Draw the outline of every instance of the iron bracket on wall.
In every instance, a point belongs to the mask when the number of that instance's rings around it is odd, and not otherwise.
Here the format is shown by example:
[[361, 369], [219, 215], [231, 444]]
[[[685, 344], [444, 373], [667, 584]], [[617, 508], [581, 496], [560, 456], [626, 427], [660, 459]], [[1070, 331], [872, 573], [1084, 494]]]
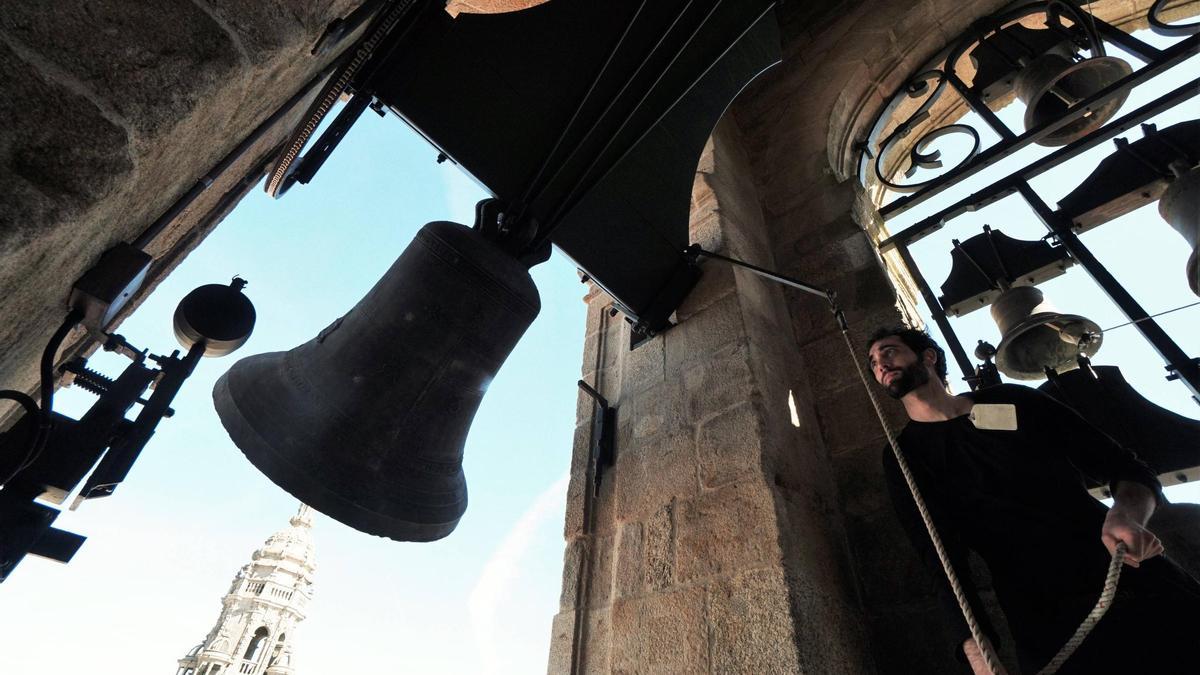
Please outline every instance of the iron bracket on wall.
[[590, 484], [593, 498], [598, 496], [603, 477], [607, 469], [613, 466], [616, 456], [615, 435], [617, 408], [610, 405], [607, 399], [583, 380], [579, 380], [578, 385], [594, 402], [594, 409], [588, 469], [591, 476]]

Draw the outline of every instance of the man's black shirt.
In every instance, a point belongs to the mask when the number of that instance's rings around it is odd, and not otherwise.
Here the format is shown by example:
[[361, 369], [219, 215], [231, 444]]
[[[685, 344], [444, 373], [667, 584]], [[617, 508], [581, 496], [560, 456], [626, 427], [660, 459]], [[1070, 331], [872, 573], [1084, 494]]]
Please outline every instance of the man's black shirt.
[[[1016, 431], [978, 430], [966, 415], [942, 422], [909, 422], [898, 440], [977, 617], [994, 637], [967, 572], [966, 549], [975, 550], [989, 566], [997, 594], [1026, 669], [1046, 663], [1066, 641], [1097, 601], [1111, 557], [1101, 540], [1101, 530], [1108, 508], [1088, 494], [1084, 477], [1113, 486], [1122, 481], [1141, 482], [1162, 502], [1161, 485], [1149, 467], [1065, 406], [1036, 390], [1007, 383], [965, 395], [977, 404], [1014, 403], [1018, 427]], [[1154, 628], [1145, 616], [1131, 622], [1165, 635], [1184, 622], [1187, 634], [1200, 635], [1200, 584], [1161, 555], [1122, 572], [1117, 599], [1105, 619], [1069, 664], [1079, 668], [1091, 657], [1116, 668], [1113, 655], [1102, 653], [1104, 639], [1095, 636], [1127, 623], [1129, 611], [1147, 612], [1168, 624], [1166, 628]], [[894, 506], [907, 533], [939, 580], [940, 595], [952, 619], [955, 652], [970, 635], [890, 447], [884, 450], [884, 470]], [[1082, 672], [1102, 672], [1094, 662]], [[1136, 645], [1146, 637], [1128, 636]]]

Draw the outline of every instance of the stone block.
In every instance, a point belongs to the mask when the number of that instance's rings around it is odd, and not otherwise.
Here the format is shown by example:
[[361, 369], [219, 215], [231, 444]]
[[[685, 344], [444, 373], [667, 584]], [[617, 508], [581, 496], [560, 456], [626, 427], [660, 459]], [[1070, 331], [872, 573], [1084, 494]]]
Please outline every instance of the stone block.
[[[608, 608], [590, 610], [585, 613], [586, 619], [584, 634], [582, 660], [583, 666], [580, 671], [582, 675], [608, 675], [612, 670], [610, 662], [613, 633], [611, 622], [611, 612]], [[570, 669], [562, 672], [571, 672]]]
[[[804, 377], [813, 384], [814, 401], [819, 405], [840, 389], [851, 387], [857, 387], [861, 390], [862, 385], [851, 359], [860, 356], [849, 351], [842, 335], [835, 327], [833, 331], [800, 347]], [[862, 340], [853, 340], [855, 350]]]
[[675, 575], [675, 512], [676, 502], [673, 500], [664, 505], [647, 519], [644, 528], [644, 560], [643, 577], [644, 587], [652, 591], [661, 591], [674, 583]]
[[763, 422], [758, 409], [750, 402], [743, 402], [718, 414], [701, 424], [697, 432], [697, 448], [699, 459], [700, 484], [702, 488], [715, 488], [745, 478], [750, 474], [760, 475], [762, 458]]
[[[796, 640], [789, 604], [789, 591], [780, 570], [754, 570], [714, 581], [708, 585], [709, 622], [711, 633], [712, 673], [800, 673], [796, 649]], [[809, 640], [811, 636], [799, 636], [801, 640]]]
[[[683, 395], [681, 383], [676, 378], [662, 383], [627, 400], [620, 407], [618, 411], [619, 425], [628, 425], [631, 438], [625, 442], [634, 442], [660, 435], [676, 433], [690, 427], [685, 419]], [[617, 449], [618, 454], [622, 451], [619, 445]]]
[[615, 477], [617, 499], [616, 516], [623, 521], [641, 520], [675, 498], [688, 498], [698, 492], [697, 466], [694, 440], [691, 434], [678, 431], [637, 440], [620, 449], [616, 465]]
[[563, 574], [559, 608], [562, 613], [575, 608], [578, 600], [580, 574], [582, 570], [583, 553], [585, 541], [582, 537], [569, 540], [564, 548], [563, 565]]
[[[847, 387], [828, 394], [816, 408], [823, 439], [830, 453], [836, 456], [840, 454], [868, 447], [881, 448], [887, 441], [881, 426], [870, 402], [867, 392], [860, 385]], [[881, 388], [877, 393], [882, 397], [884, 393]]]
[[699, 423], [711, 416], [750, 399], [755, 393], [755, 384], [750, 364], [751, 352], [744, 340], [726, 346], [701, 362], [696, 362], [683, 372], [682, 381], [685, 420], [689, 423]]
[[705, 605], [705, 593], [703, 587], [691, 587], [617, 601], [612, 608], [613, 643], [611, 663], [613, 673], [674, 675], [680, 673], [710, 673], [709, 655], [708, 624]]
[[780, 558], [774, 500], [771, 489], [761, 481], [747, 480], [704, 492], [692, 499], [680, 502], [677, 506], [676, 569], [678, 582], [685, 583], [756, 568], [777, 562]]
[[[0, 138], [0, 183], [0, 256], [14, 255], [34, 238], [48, 232], [60, 221], [80, 217], [89, 205], [106, 197], [125, 180], [134, 167], [127, 130], [107, 118], [104, 112], [85, 97], [47, 78], [4, 44], [0, 42], [0, 89], [6, 93], [0, 100], [0, 119], [5, 120]], [[35, 314], [30, 307], [6, 307], [11, 316]], [[12, 344], [12, 336], [5, 336], [3, 344]]]
[[645, 564], [644, 528], [641, 522], [625, 522], [618, 525], [615, 568], [613, 574], [612, 597], [618, 600], [640, 594], [644, 586]]
[[153, 135], [190, 118], [202, 101], [229, 80], [240, 78], [238, 49], [222, 26], [194, 3], [176, 0], [149, 12], [139, 3], [101, 2], [102, 9], [82, 0], [66, 0], [57, 3], [9, 2], [0, 16], [0, 29], [77, 81], [80, 85], [96, 95], [138, 136]]
[[607, 606], [610, 602], [616, 558], [615, 553], [615, 536], [611, 534], [604, 536], [593, 536], [590, 540], [590, 546], [585, 547], [588, 556], [587, 567], [588, 574], [585, 580], [587, 595], [587, 608], [593, 609]]
[[[205, 6], [212, 16], [233, 37], [238, 49], [250, 64], [256, 65], [275, 57], [280, 51], [299, 43], [312, 43], [324, 30], [326, 12], [314, 12], [310, 3], [294, 0], [269, 0], [265, 2], [246, 3], [235, 0], [207, 0]], [[339, 14], [352, 9], [353, 3], [342, 0], [334, 10]]]
[[865, 516], [891, 507], [885, 488], [881, 457], [887, 441], [881, 434], [872, 441], [865, 442], [859, 447], [833, 455], [833, 463], [843, 510], [847, 516]]
[[635, 349], [630, 349], [628, 341], [610, 346], [613, 351], [620, 350], [621, 386], [621, 400], [662, 383], [665, 377], [665, 336], [659, 336], [643, 343]]
[[[584, 495], [593, 489], [587, 480], [586, 470], [572, 472], [567, 491], [567, 504], [564, 525], [564, 536], [568, 541], [583, 535], [585, 527]], [[610, 534], [614, 527], [614, 508], [615, 492], [613, 475], [610, 470], [602, 478], [599, 491], [591, 501], [592, 533], [599, 536]]]
[[664, 334], [665, 343], [666, 373], [676, 373], [684, 363], [700, 361], [725, 346], [743, 338], [744, 332], [739, 301], [735, 293], [724, 297], [692, 315]]
[[[702, 274], [696, 285], [676, 310], [676, 317], [678, 322], [686, 322], [695, 314], [708, 308], [718, 301], [723, 299], [737, 292], [734, 276], [734, 270], [732, 266], [724, 263], [717, 262], [703, 263], [701, 269]], [[710, 249], [706, 244], [700, 243], [706, 250], [721, 251], [716, 248]], [[699, 241], [693, 235], [693, 241]]]
[[552, 618], [551, 633], [552, 631], [547, 667], [547, 675], [560, 675], [571, 672], [572, 668], [573, 644], [576, 616], [575, 610], [562, 610]]

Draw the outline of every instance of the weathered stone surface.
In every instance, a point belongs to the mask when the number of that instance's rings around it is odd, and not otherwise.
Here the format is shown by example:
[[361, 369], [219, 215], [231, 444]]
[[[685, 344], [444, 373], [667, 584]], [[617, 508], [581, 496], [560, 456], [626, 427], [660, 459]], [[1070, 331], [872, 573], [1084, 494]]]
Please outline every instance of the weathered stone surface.
[[679, 582], [689, 582], [743, 570], [754, 569], [779, 560], [780, 554], [774, 532], [777, 525], [771, 491], [765, 484], [755, 481], [745, 481], [705, 492], [690, 500], [679, 502], [677, 517], [676, 567]]
[[738, 480], [746, 478], [761, 471], [762, 439], [761, 418], [754, 405], [748, 402], [739, 404], [720, 413], [701, 424], [697, 433], [697, 443], [700, 483], [703, 488], [716, 488]]
[[[4, 314], [21, 318], [15, 334], [0, 334], [0, 380], [9, 388], [30, 389], [35, 379], [37, 353], [63, 316], [70, 285], [113, 244], [134, 239], [259, 124], [338, 53], [313, 58], [307, 51], [325, 25], [355, 3], [345, 0], [318, 6], [302, 1], [278, 4], [279, 13], [266, 19], [279, 39], [260, 50], [263, 58], [251, 64], [244, 51], [259, 48], [249, 35], [237, 36], [208, 6], [176, 0], [147, 11], [141, 5], [107, 2], [9, 2], [0, 18], [0, 73], [7, 102], [18, 107], [2, 114], [8, 123], [0, 132], [0, 191], [0, 288], [5, 289]], [[307, 103], [302, 100], [146, 247], [155, 258], [148, 279], [117, 321], [135, 309], [156, 285], [226, 214], [250, 185], [243, 182], [290, 131]], [[64, 359], [84, 348], [77, 332], [66, 340]]]
[[786, 583], [780, 570], [755, 570], [731, 576], [708, 584], [709, 622], [712, 632], [712, 673], [800, 673]]
[[730, 294], [713, 303], [705, 309], [694, 314], [686, 321], [665, 333], [661, 338], [665, 340], [666, 372], [677, 372], [683, 363], [701, 361], [713, 352], [741, 338], [743, 328], [738, 298]]
[[[110, 195], [126, 174], [133, 170], [133, 161], [128, 149], [128, 135], [125, 129], [106, 118], [105, 113], [85, 97], [58, 83], [49, 80], [5, 44], [0, 43], [0, 89], [6, 93], [0, 100], [0, 118], [6, 120], [7, 129], [1, 155], [0, 190], [5, 196], [0, 202], [0, 255], [8, 256], [25, 247], [35, 237], [44, 234], [55, 221], [78, 218], [85, 207]], [[45, 121], [72, 118], [73, 123], [58, 128]]]
[[81, 0], [66, 0], [51, 7], [39, 2], [8, 2], [0, 22], [0, 30], [43, 60], [46, 66], [69, 76], [141, 137], [165, 126], [172, 126], [193, 114], [205, 95], [235, 76], [240, 57], [229, 34], [196, 4], [183, 0], [174, 0], [150, 13], [137, 3], [109, 2], [100, 8]]
[[709, 672], [708, 618], [706, 613], [704, 588], [700, 587], [689, 587], [658, 594], [652, 597], [632, 598], [617, 601], [613, 604], [612, 615], [613, 630], [625, 637], [618, 645], [614, 645], [611, 658], [612, 672], [627, 674], [653, 674], [698, 673]]
[[637, 522], [620, 523], [618, 527], [615, 570], [613, 574], [612, 597], [617, 600], [642, 593], [645, 564], [644, 528], [642, 524]]
[[630, 349], [626, 342], [621, 353], [621, 395], [622, 399], [662, 383], [665, 378], [665, 341], [661, 338], [656, 338], [643, 343], [635, 349]]
[[698, 493], [698, 485], [695, 443], [692, 434], [675, 431], [628, 442], [618, 449], [615, 477], [617, 500], [615, 515], [623, 521], [641, 520], [675, 497], [685, 498]]
[[699, 423], [711, 416], [749, 399], [755, 391], [749, 360], [751, 356], [749, 347], [743, 340], [726, 345], [702, 362], [696, 362], [683, 371], [684, 413], [689, 423]]
[[675, 577], [675, 555], [676, 539], [675, 516], [676, 501], [671, 500], [646, 520], [644, 532], [644, 551], [645, 555], [643, 580], [645, 588], [652, 591], [662, 591], [674, 583]]

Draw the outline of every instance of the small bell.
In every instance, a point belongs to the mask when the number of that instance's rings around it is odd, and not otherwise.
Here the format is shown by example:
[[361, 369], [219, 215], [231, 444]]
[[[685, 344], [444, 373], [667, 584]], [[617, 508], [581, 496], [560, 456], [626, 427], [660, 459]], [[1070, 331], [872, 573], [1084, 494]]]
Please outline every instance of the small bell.
[[1059, 313], [1045, 298], [1040, 290], [1031, 286], [1020, 286], [1007, 289], [991, 306], [991, 314], [1000, 330], [1002, 338], [996, 350], [995, 363], [1001, 373], [1018, 380], [1034, 380], [1043, 378], [1046, 367], [1059, 371], [1068, 370], [1077, 367], [1076, 359], [1081, 353], [1089, 357], [1099, 350], [1102, 340], [1102, 331], [1096, 323], [1082, 316]]
[[1198, 268], [1198, 252], [1200, 252], [1200, 165], [1184, 172], [1180, 172], [1163, 194], [1159, 203], [1159, 213], [1185, 240], [1192, 251], [1186, 265], [1186, 273], [1189, 286], [1194, 294], [1200, 295], [1200, 268]]
[[[1068, 55], [1052, 51], [1041, 55], [1029, 62], [1018, 74], [1014, 83], [1016, 94], [1027, 106], [1023, 122], [1027, 131], [1057, 118], [1079, 102], [1097, 93], [1131, 73], [1132, 69], [1128, 63], [1116, 57], [1099, 56], [1076, 62]], [[1103, 126], [1120, 109], [1128, 94], [1122, 93], [1099, 106], [1082, 117], [1061, 127], [1037, 141], [1040, 146], [1061, 146], [1072, 142]]]

